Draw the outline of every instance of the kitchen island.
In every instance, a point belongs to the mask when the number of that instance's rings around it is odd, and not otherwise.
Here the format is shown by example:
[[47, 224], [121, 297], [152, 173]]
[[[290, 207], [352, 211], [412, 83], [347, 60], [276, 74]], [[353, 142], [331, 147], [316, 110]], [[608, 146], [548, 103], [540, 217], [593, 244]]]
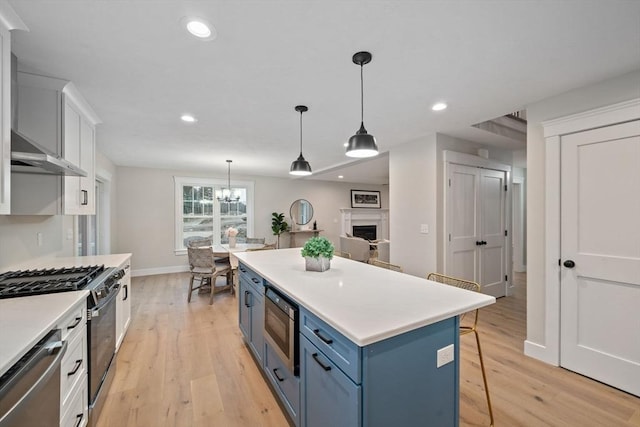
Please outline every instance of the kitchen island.
[[[459, 371], [458, 354], [458, 315], [496, 302], [493, 297], [446, 286], [420, 278], [337, 257], [332, 258], [330, 270], [321, 273], [306, 272], [299, 248], [236, 254], [240, 261], [240, 325], [249, 346], [295, 425], [310, 427], [323, 425], [342, 426], [425, 425], [458, 426]], [[297, 325], [299, 376], [295, 370], [288, 369], [269, 340], [265, 340], [260, 327], [264, 324], [265, 288], [272, 287], [299, 309]]]

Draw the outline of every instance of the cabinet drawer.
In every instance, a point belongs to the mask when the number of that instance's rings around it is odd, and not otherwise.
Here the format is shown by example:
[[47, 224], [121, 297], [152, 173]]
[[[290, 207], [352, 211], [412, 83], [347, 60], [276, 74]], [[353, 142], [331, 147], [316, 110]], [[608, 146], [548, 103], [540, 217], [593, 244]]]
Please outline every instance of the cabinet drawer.
[[[301, 337], [301, 370], [303, 405], [301, 425], [308, 427], [356, 427], [362, 425], [361, 418], [362, 399], [361, 386], [353, 383], [336, 365], [305, 337]], [[384, 400], [379, 403], [384, 406]]]
[[243, 278], [255, 288], [259, 290], [264, 286], [264, 282], [262, 277], [244, 264], [240, 262], [238, 266], [239, 273], [239, 277], [242, 279]]
[[267, 342], [265, 345], [266, 352], [264, 358], [264, 369], [269, 379], [273, 385], [289, 413], [291, 417], [295, 420], [295, 424], [299, 426], [300, 398], [300, 382], [299, 378], [294, 376], [285, 366]]
[[65, 412], [62, 413], [60, 424], [61, 427], [82, 427], [87, 425], [88, 419], [88, 391], [86, 378], [85, 374], [85, 379], [74, 391]]
[[69, 343], [67, 351], [63, 358], [61, 365], [61, 394], [61, 413], [64, 413], [73, 390], [82, 381], [86, 381], [87, 366], [86, 355], [86, 328], [82, 328], [80, 333]]
[[75, 334], [80, 330], [84, 330], [84, 326], [86, 325], [86, 315], [87, 317], [86, 303], [81, 303], [72, 309], [66, 316], [62, 318], [58, 324], [58, 328], [60, 328], [62, 333], [62, 340], [69, 341], [73, 340], [75, 338]]
[[336, 365], [345, 373], [358, 385], [361, 381], [361, 349], [354, 343], [345, 337], [316, 316], [301, 308], [300, 329], [301, 333], [306, 337]]

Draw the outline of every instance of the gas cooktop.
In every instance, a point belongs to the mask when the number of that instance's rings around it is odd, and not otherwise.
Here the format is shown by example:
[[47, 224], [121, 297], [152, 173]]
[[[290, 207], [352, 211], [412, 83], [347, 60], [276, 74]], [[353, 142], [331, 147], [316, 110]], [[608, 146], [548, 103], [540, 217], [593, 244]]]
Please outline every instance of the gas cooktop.
[[0, 298], [8, 298], [78, 290], [84, 289], [97, 277], [106, 270], [104, 265], [97, 266], [87, 266], [64, 268], [58, 268], [31, 270], [12, 271], [0, 274]]

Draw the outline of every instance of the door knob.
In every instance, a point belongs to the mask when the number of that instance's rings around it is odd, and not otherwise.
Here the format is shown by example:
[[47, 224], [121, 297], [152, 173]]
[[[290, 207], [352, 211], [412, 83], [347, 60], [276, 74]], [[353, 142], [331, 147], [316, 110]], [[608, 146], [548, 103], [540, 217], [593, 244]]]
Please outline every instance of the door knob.
[[564, 261], [563, 265], [568, 268], [574, 268], [575, 266], [575, 262], [572, 260], [568, 260]]

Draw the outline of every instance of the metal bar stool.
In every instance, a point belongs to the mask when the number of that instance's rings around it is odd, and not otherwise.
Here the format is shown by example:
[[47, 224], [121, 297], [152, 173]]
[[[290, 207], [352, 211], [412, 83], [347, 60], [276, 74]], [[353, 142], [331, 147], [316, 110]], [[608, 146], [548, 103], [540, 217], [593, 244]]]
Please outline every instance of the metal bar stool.
[[[460, 326], [460, 336], [471, 333], [475, 334], [483, 380], [490, 418], [490, 426], [494, 426], [494, 419], [488, 386], [483, 358], [481, 348], [479, 336], [477, 329], [478, 317], [479, 310], [476, 308], [474, 321], [472, 326]], [[431, 273], [427, 276], [427, 280], [430, 280], [470, 291], [480, 292], [481, 287], [478, 283], [462, 279], [452, 277], [436, 273]], [[461, 321], [466, 313], [461, 315]]]

